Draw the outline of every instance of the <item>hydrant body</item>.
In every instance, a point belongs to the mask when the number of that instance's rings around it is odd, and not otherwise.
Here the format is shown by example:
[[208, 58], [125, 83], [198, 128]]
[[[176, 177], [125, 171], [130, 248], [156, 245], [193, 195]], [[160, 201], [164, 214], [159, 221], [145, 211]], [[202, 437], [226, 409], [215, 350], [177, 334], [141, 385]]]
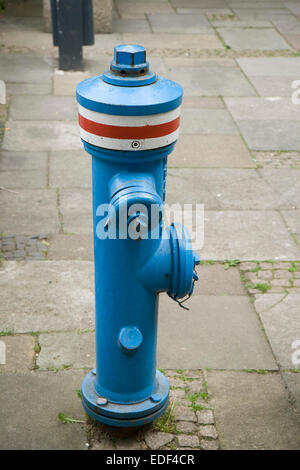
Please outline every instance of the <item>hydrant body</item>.
[[144, 48], [140, 46], [117, 46], [110, 70], [99, 76], [81, 82], [77, 87], [80, 133], [85, 148], [92, 156], [95, 286], [96, 322], [96, 368], [85, 377], [82, 386], [82, 397], [83, 405], [88, 414], [98, 421], [114, 426], [139, 426], [152, 421], [160, 416], [168, 406], [169, 384], [165, 376], [156, 369], [156, 359], [158, 296], [159, 292], [166, 292], [176, 301], [191, 293], [196, 275], [193, 268], [200, 261], [193, 252], [187, 232], [181, 225], [174, 224], [163, 230], [163, 213], [167, 167], [167, 157], [174, 147], [178, 134], [182, 88], [174, 82], [158, 77], [150, 71]]

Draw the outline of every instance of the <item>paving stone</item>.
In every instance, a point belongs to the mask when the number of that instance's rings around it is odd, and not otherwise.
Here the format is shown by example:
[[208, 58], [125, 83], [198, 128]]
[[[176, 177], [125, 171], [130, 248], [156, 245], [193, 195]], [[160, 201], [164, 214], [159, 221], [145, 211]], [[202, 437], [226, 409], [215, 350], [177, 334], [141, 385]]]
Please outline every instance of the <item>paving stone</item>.
[[227, 110], [217, 109], [183, 109], [181, 117], [181, 134], [204, 134], [237, 135], [238, 131], [232, 119]]
[[185, 305], [190, 309], [186, 314], [183, 322], [182, 311], [168, 296], [160, 296], [160, 313], [158, 333], [158, 366], [165, 368], [188, 368], [201, 369], [205, 368], [222, 369], [277, 369], [270, 349], [266, 341], [250, 301], [246, 296], [194, 296]]
[[210, 371], [207, 377], [208, 387], [214, 398], [214, 408], [219, 437], [222, 449], [239, 450], [262, 450], [299, 449], [300, 441], [300, 427], [299, 422], [290, 405], [283, 382], [279, 374], [261, 374], [240, 372]]
[[118, 451], [123, 450], [127, 451], [134, 450], [142, 450], [142, 448], [141, 441], [140, 443], [137, 439], [128, 437], [130, 438], [124, 438], [122, 439], [118, 438], [115, 443], [116, 447], [116, 448]]
[[247, 76], [254, 77], [274, 77], [274, 79], [277, 77], [294, 77], [293, 80], [299, 74], [300, 64], [300, 57], [267, 57], [261, 58], [247, 57], [237, 58], [237, 61], [244, 72]]
[[[75, 97], [76, 93], [76, 87], [78, 83], [90, 77], [90, 73], [87, 71], [66, 71], [55, 69], [53, 76], [53, 92], [54, 96], [70, 96]], [[71, 109], [68, 115], [74, 115], [75, 111], [74, 106], [75, 101], [70, 100]], [[56, 101], [52, 100], [53, 104]], [[64, 101], [67, 103], [67, 100]], [[58, 102], [60, 103], [60, 99]], [[86, 66], [86, 60], [85, 63]]]
[[201, 437], [213, 439], [217, 439], [218, 437], [218, 435], [215, 426], [211, 425], [207, 425], [205, 426], [200, 426], [199, 430], [200, 434]]
[[39, 335], [39, 342], [41, 349], [37, 360], [37, 364], [41, 370], [61, 368], [67, 365], [72, 366], [72, 368], [85, 368], [92, 369], [95, 365], [95, 357], [94, 332], [82, 332], [77, 332], [44, 334]]
[[300, 373], [286, 372], [282, 373], [284, 381], [287, 387], [293, 403], [300, 412]]
[[113, 19], [113, 30], [114, 32], [123, 33], [130, 33], [128, 32], [134, 33], [132, 32], [144, 33], [151, 32], [151, 30], [148, 21], [145, 19], [135, 19], [131, 18], [123, 19], [125, 18], [118, 19], [120, 18], [117, 18]]
[[45, 83], [7, 83], [7, 93], [9, 96], [20, 95], [31, 95], [29, 96], [38, 95], [47, 95], [51, 94], [52, 89], [52, 85], [50, 81]]
[[292, 16], [287, 9], [265, 8], [266, 9], [260, 8], [253, 8], [249, 9], [243, 8], [244, 9], [238, 8], [234, 8], [233, 10], [236, 15], [242, 20], [267, 20], [271, 21], [283, 17], [290, 17]]
[[214, 451], [219, 450], [219, 442], [216, 440], [207, 440], [204, 439], [200, 440], [200, 446], [202, 450], [210, 450]]
[[[259, 120], [270, 121], [274, 120], [289, 121], [300, 121], [300, 114], [298, 111], [296, 106], [292, 103], [291, 99], [276, 97], [275, 99], [271, 98], [225, 98], [226, 103], [235, 120], [239, 122], [247, 120], [254, 121]], [[268, 125], [269, 121], [265, 124]]]
[[180, 421], [197, 422], [197, 420], [194, 412], [191, 407], [179, 406], [181, 405], [174, 407], [173, 413], [176, 419], [176, 420]]
[[274, 30], [268, 29], [251, 28], [247, 29], [229, 28], [218, 28], [218, 32], [224, 40], [226, 44], [232, 49], [237, 50], [286, 50], [291, 49], [290, 45]]
[[293, 0], [285, 2], [286, 9], [287, 8], [293, 13], [297, 16], [299, 16], [300, 14], [300, 6], [297, 0]]
[[212, 411], [210, 410], [202, 410], [196, 412], [197, 419], [199, 424], [206, 425], [210, 425], [214, 424], [214, 416]]
[[181, 434], [183, 435], [178, 435], [177, 440], [178, 438], [178, 443], [180, 447], [188, 447], [195, 448], [199, 447], [199, 439], [197, 436], [187, 435]]
[[273, 23], [278, 31], [283, 34], [287, 33], [290, 34], [300, 34], [300, 22], [294, 16], [290, 16], [288, 17], [284, 17], [278, 18], [273, 20]]
[[1, 191], [0, 198], [0, 208], [1, 215], [0, 232], [4, 232], [6, 235], [19, 233], [20, 234], [32, 235], [40, 234], [42, 231], [48, 234], [57, 233], [59, 230], [59, 223], [57, 209], [56, 195], [55, 191], [46, 189], [42, 190], [35, 190], [23, 189], [15, 192]]
[[63, 122], [55, 121], [7, 121], [6, 125], [10, 130], [5, 132], [3, 143], [3, 149], [10, 151], [18, 151], [31, 150], [33, 147], [37, 151], [75, 150], [83, 148], [79, 136], [78, 124], [75, 122], [67, 121]]
[[88, 235], [78, 235], [58, 234], [50, 238], [50, 246], [48, 247], [48, 251], [47, 258], [54, 260], [82, 260], [93, 261], [94, 256], [93, 251], [93, 238], [91, 233]]
[[[185, 421], [178, 421], [176, 424], [176, 429], [184, 433], [192, 433], [196, 431], [197, 431], [197, 427], [193, 422]], [[183, 444], [178, 444], [181, 445]], [[184, 443], [183, 445], [185, 445]]]
[[299, 303], [300, 299], [299, 295], [289, 295], [285, 297], [283, 294], [270, 294], [266, 296], [262, 295], [256, 297], [255, 307], [260, 317], [269, 340], [274, 354], [281, 367], [286, 368], [291, 368], [295, 367], [292, 361], [292, 355], [294, 351], [292, 345], [294, 341], [300, 338], [299, 313]]
[[169, 58], [165, 60], [167, 71], [167, 77], [180, 83], [184, 89], [184, 93], [188, 96], [255, 96], [255, 91], [233, 61], [226, 59], [221, 60], [209, 59]]
[[[16, 373], [27, 373], [31, 369], [33, 365], [34, 347], [35, 342], [33, 337], [28, 335], [16, 335], [14, 336], [0, 336], [0, 343], [5, 343], [5, 364], [1, 365], [0, 362], [0, 376], [2, 372], [3, 373], [13, 372]], [[1, 330], [3, 328], [0, 326]]]
[[181, 135], [177, 143], [174, 151], [169, 158], [168, 163], [168, 168], [177, 167], [194, 167], [235, 168], [254, 168], [255, 164], [250, 155], [245, 145], [240, 137], [236, 135]]
[[76, 120], [78, 111], [78, 107], [76, 102], [75, 97], [65, 96], [12, 96], [9, 113], [9, 117], [11, 120], [22, 121], [63, 121]]
[[0, 59], [1, 79], [9, 83], [11, 82], [16, 83], [50, 83], [52, 76], [52, 59], [48, 57], [39, 57], [34, 55], [24, 54], [26, 55], [18, 54], [0, 54]]
[[91, 188], [92, 181], [91, 170], [91, 157], [83, 149], [75, 151], [59, 151], [50, 153], [50, 187], [69, 188]]
[[47, 184], [47, 179], [46, 170], [25, 170], [21, 171], [4, 171], [0, 172], [0, 187], [15, 189], [15, 188], [36, 189], [41, 189], [46, 188]]
[[167, 14], [165, 15], [149, 15], [149, 21], [151, 25], [152, 31], [155, 33], [197, 33], [206, 33], [213, 32], [212, 28], [206, 17], [203, 15], [171, 15]]
[[[273, 211], [232, 211], [229, 210], [225, 211], [205, 211], [204, 218], [204, 244], [200, 251], [201, 260], [222, 260], [226, 259], [255, 260], [270, 259], [279, 260], [300, 259], [300, 251], [290, 236], [285, 225], [277, 212]], [[196, 235], [200, 238], [201, 232], [201, 220], [198, 222], [200, 229]], [[196, 241], [198, 246], [202, 241]], [[244, 237], [247, 232], [247, 238]]]
[[293, 47], [296, 49], [300, 49], [300, 34], [285, 34], [285, 37], [286, 39], [291, 45]]
[[227, 6], [225, 1], [221, 0], [172, 0], [171, 2], [174, 7], [179, 8], [177, 7], [194, 8], [222, 8], [226, 6]]
[[[155, 14], [174, 14], [174, 11], [169, 3], [165, 2], [150, 1], [146, 2], [134, 2], [126, 0], [121, 0], [123, 1], [118, 0], [116, 3], [116, 7], [118, 11], [122, 18], [144, 18], [146, 14], [154, 15]], [[140, 42], [136, 42], [137, 44]]]
[[200, 280], [195, 284], [194, 293], [193, 295], [215, 295], [219, 296], [226, 295], [246, 295], [246, 292], [240, 278], [240, 274], [237, 268], [232, 268], [225, 271], [224, 266], [218, 264], [212, 265], [202, 265], [197, 268], [197, 272]]
[[289, 287], [290, 285], [289, 281], [286, 279], [275, 279], [271, 282], [272, 286], [280, 287], [284, 287], [285, 286]]
[[259, 120], [255, 121], [238, 121], [237, 123], [249, 147], [254, 150], [300, 150], [300, 121], [276, 120], [271, 121]]
[[91, 199], [92, 197], [90, 189], [80, 189], [76, 190], [60, 190], [60, 208], [63, 218], [63, 222], [64, 232], [67, 233], [83, 235], [88, 235], [92, 233], [92, 204]]
[[187, 96], [184, 94], [182, 103], [182, 107], [193, 108], [202, 108], [207, 109], [211, 108], [213, 109], [224, 108], [224, 104], [220, 97], [213, 97]]
[[26, 170], [45, 170], [46, 172], [47, 166], [47, 152], [13, 152], [8, 152], [2, 151], [0, 158], [0, 170], [4, 171], [19, 170], [17, 171]]
[[[0, 394], [6, 405], [0, 409], [1, 433], [0, 448], [7, 450], [82, 450], [86, 448], [86, 434], [83, 423], [75, 423], [63, 424], [58, 418], [58, 414], [62, 413], [70, 417], [85, 421], [85, 414], [80, 401], [77, 396], [76, 391], [80, 386], [84, 374], [80, 371], [66, 371], [59, 374], [47, 373], [12, 374], [2, 376], [0, 383]], [[20, 406], [20, 396], [22, 404], [22, 413], [15, 413]]]
[[92, 262], [78, 261], [35, 261], [23, 262], [10, 261], [5, 263], [4, 269], [0, 271], [0, 290], [2, 301], [1, 330], [13, 330], [17, 333], [23, 333], [33, 331], [62, 331], [80, 329], [93, 328], [94, 318], [93, 273], [93, 266]]
[[282, 211], [282, 213], [283, 217], [286, 222], [288, 227], [291, 232], [292, 233], [297, 235], [300, 236], [300, 212], [299, 210], [297, 211]]
[[198, 50], [207, 49], [224, 49], [224, 47], [220, 40], [215, 33], [202, 34], [158, 33], [154, 34], [150, 33], [123, 33], [123, 42], [127, 44], [135, 43], [138, 44], [142, 44], [149, 51], [155, 49], [165, 49], [169, 50], [178, 49]]
[[277, 191], [280, 195], [277, 207], [281, 207], [289, 205], [292, 209], [299, 208], [300, 204], [300, 171], [296, 169], [262, 169], [257, 171], [262, 177], [267, 184], [273, 189], [273, 194]]
[[148, 432], [145, 437], [145, 441], [148, 447], [152, 450], [156, 450], [169, 443], [173, 440], [174, 437], [173, 434], [161, 432]]
[[170, 392], [170, 396], [171, 400], [175, 401], [180, 400], [185, 398], [186, 394], [185, 395], [185, 390], [181, 389], [171, 389]]

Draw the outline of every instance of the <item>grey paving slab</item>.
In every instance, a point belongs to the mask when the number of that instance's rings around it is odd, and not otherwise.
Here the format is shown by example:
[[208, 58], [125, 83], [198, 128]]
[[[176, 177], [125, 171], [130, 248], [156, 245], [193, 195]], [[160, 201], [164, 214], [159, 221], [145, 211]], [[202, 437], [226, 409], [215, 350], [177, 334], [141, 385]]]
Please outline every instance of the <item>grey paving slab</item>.
[[257, 1], [253, 0], [251, 2], [243, 0], [227, 0], [228, 5], [232, 8], [236, 8], [247, 9], [251, 8], [260, 9], [274, 9], [272, 8], [279, 9], [283, 9], [284, 5], [280, 0], [268, 0], [264, 1], [260, 0]]
[[293, 16], [289, 17], [284, 17], [275, 19], [272, 21], [278, 31], [283, 34], [287, 33], [288, 34], [300, 34], [300, 23], [298, 19]]
[[223, 0], [171, 0], [172, 5], [176, 7], [195, 8], [222, 8], [227, 6], [227, 2]]
[[242, 121], [236, 121], [249, 147], [253, 150], [280, 150], [285, 151], [296, 150], [300, 150], [300, 121], [278, 120], [268, 121], [264, 120], [250, 121], [240, 120]]
[[0, 232], [4, 232], [7, 235], [21, 234], [26, 235], [37, 235], [43, 233], [50, 234], [58, 232], [60, 227], [57, 208], [57, 200], [56, 191], [47, 189], [41, 190], [18, 189], [18, 191], [12, 192], [2, 190], [0, 196], [0, 209], [1, 215], [0, 228]]
[[296, 49], [300, 49], [300, 34], [285, 34], [285, 37], [288, 42]]
[[194, 14], [203, 14], [207, 15], [210, 20], [215, 16], [213, 15], [230, 15], [232, 14], [232, 10], [228, 8], [179, 8], [181, 7], [177, 8], [176, 9], [177, 14], [185, 14], [189, 15]]
[[5, 344], [5, 364], [0, 365], [0, 376], [2, 381], [4, 376], [1, 376], [2, 373], [7, 373], [11, 372], [16, 373], [28, 373], [31, 368], [32, 370], [33, 364], [34, 348], [35, 342], [34, 337], [30, 335], [17, 335], [13, 336], [1, 336], [1, 342]]
[[268, 8], [262, 9], [264, 8], [253, 8], [249, 9], [243, 8], [244, 9], [238, 8], [234, 8], [233, 10], [236, 15], [242, 20], [271, 20], [283, 17], [292, 17], [291, 13], [286, 9], [282, 8], [283, 9]]
[[268, 259], [289, 260], [300, 259], [300, 250], [296, 245], [290, 236], [286, 227], [279, 214], [274, 211], [227, 211], [205, 211], [204, 218], [204, 245], [200, 252], [202, 259], [210, 259], [221, 260], [225, 259], [256, 260]]
[[193, 296], [186, 305], [191, 309], [184, 313], [173, 300], [164, 295], [160, 295], [160, 310], [158, 332], [158, 363], [159, 367], [175, 369], [180, 368], [202, 369], [200, 368], [231, 369], [256, 368], [276, 369], [277, 368], [270, 350], [249, 300], [246, 296]]
[[[87, 71], [64, 71], [57, 69], [55, 69], [53, 77], [53, 96], [73, 96], [73, 102], [71, 102], [71, 110], [70, 112], [74, 114], [75, 110], [74, 107], [76, 92], [76, 87], [78, 83], [90, 77], [90, 73]], [[87, 66], [86, 59], [84, 62], [84, 66]], [[55, 103], [54, 99], [51, 103]], [[64, 101], [68, 104], [68, 100]], [[69, 116], [70, 114], [66, 115]]]
[[249, 82], [237, 67], [235, 63], [231, 61], [221, 61], [200, 59], [165, 59], [167, 70], [167, 77], [180, 83], [183, 87], [185, 95], [190, 96], [256, 96], [255, 91]]
[[50, 153], [49, 180], [50, 187], [69, 188], [90, 188], [92, 183], [91, 174], [91, 157], [83, 149], [75, 151], [59, 151]]
[[283, 378], [287, 387], [292, 401], [298, 410], [299, 413], [300, 409], [300, 373], [287, 372], [283, 372]]
[[208, 33], [213, 31], [211, 26], [207, 19], [204, 15], [171, 15], [165, 14], [167, 15], [149, 15], [149, 21], [151, 25], [152, 31], [155, 33]]
[[125, 19], [114, 18], [112, 23], [114, 32], [122, 33], [131, 32], [143, 32], [141, 33], [151, 32], [150, 26], [147, 20], [145, 19], [135, 19], [131, 18]]
[[297, 0], [293, 0], [285, 2], [286, 9], [287, 8], [293, 13], [297, 16], [300, 16], [300, 6]]
[[52, 86], [51, 82], [48, 82], [44, 83], [7, 83], [7, 94], [10, 95], [50, 95], [52, 90]]
[[23, 151], [35, 149], [35, 151], [47, 151], [81, 149], [82, 145], [79, 135], [79, 130], [77, 122], [65, 121], [66, 122], [53, 121], [7, 121], [6, 126], [10, 129], [5, 134], [2, 149], [12, 151]]
[[92, 195], [90, 189], [83, 189], [69, 190], [65, 189], [60, 191], [60, 208], [63, 219], [63, 228], [65, 233], [87, 235], [92, 232]]
[[0, 54], [0, 61], [1, 79], [6, 82], [21, 83], [50, 83], [52, 76], [52, 65], [53, 59], [48, 57], [41, 57], [27, 54], [23, 55], [19, 54]]
[[18, 171], [25, 170], [47, 170], [47, 161], [48, 159], [47, 152], [29, 152], [25, 151], [15, 152], [10, 152], [2, 151], [0, 157], [0, 171], [7, 171], [14, 170]]
[[274, 373], [263, 375], [254, 373], [223, 371], [209, 371], [207, 378], [209, 391], [212, 393], [214, 410], [221, 447], [227, 450], [298, 450], [300, 446], [300, 428], [299, 421], [291, 406], [280, 374]]
[[299, 244], [300, 244], [300, 212], [299, 210], [297, 211], [282, 211], [281, 213], [288, 227], [288, 228], [293, 235], [297, 239]]
[[211, 18], [211, 23], [217, 28], [221, 27], [222, 28], [274, 28], [273, 24], [269, 21], [265, 20], [246, 20], [242, 21], [237, 19], [235, 19], [231, 21], [219, 19], [217, 19]]
[[118, 11], [122, 18], [145, 18], [145, 14], [175, 14], [174, 10], [170, 4], [165, 2], [150, 1], [146, 2], [134, 2], [126, 0], [116, 2], [116, 6]]
[[257, 28], [242, 29], [234, 28], [218, 28], [218, 32], [224, 40], [226, 44], [235, 50], [286, 50], [291, 49], [290, 45], [274, 30]]
[[187, 96], [184, 94], [182, 103], [182, 107], [193, 108], [201, 108], [208, 109], [206, 108], [219, 109], [224, 108], [224, 104], [221, 98], [217, 97], [207, 97], [191, 96]]
[[167, 203], [173, 203], [177, 202], [184, 203], [204, 203], [206, 210], [222, 209], [237, 210], [273, 210], [281, 208], [294, 208], [298, 205], [300, 200], [299, 193], [299, 175], [294, 173], [292, 169], [284, 170], [262, 170], [259, 174], [257, 171], [249, 169], [230, 169], [226, 168], [218, 169], [197, 168], [189, 169], [186, 168], [178, 169], [173, 168], [168, 170], [168, 180]]
[[255, 57], [247, 58], [243, 57], [237, 59], [237, 61], [245, 73], [250, 76], [258, 76], [263, 77], [267, 76], [278, 77], [276, 76], [283, 77], [298, 77], [300, 70], [300, 57], [275, 57], [253, 58]]
[[224, 135], [181, 135], [177, 143], [174, 151], [168, 159], [168, 164], [169, 168], [174, 167], [204, 167], [235, 168], [253, 168], [255, 165], [241, 137], [236, 135], [232, 136]]
[[2, 301], [0, 330], [13, 330], [20, 333], [35, 331], [63, 331], [89, 328], [93, 328], [94, 316], [93, 275], [93, 263], [85, 261], [65, 261], [52, 261], [6, 262], [4, 269], [0, 273], [0, 289]]
[[211, 134], [228, 135], [238, 135], [238, 130], [228, 111], [221, 109], [187, 109], [182, 109], [180, 129], [181, 134], [200, 134], [207, 135]]
[[146, 33], [125, 33], [121, 36], [123, 37], [123, 42], [128, 44], [132, 43], [141, 44], [148, 50], [155, 49], [164, 49], [168, 50], [177, 49], [195, 49], [199, 50], [204, 49], [225, 49], [222, 43], [215, 33], [213, 34], [209, 33], [205, 34], [192, 34], [158, 33], [154, 34]]
[[9, 188], [34, 189], [41, 189], [46, 188], [47, 184], [47, 178], [46, 169], [42, 170], [40, 169], [38, 170], [33, 170], [11, 171], [0, 171], [0, 187]]
[[268, 76], [264, 77], [258, 76], [248, 76], [248, 77], [252, 84], [255, 88], [260, 96], [271, 97], [287, 97], [291, 98], [293, 91], [291, 86], [295, 79], [295, 76], [287, 77], [278, 77]]
[[296, 367], [292, 360], [292, 356], [294, 351], [293, 346], [293, 342], [300, 339], [299, 309], [300, 295], [270, 294], [268, 295], [257, 295], [255, 303], [255, 307], [260, 317], [269, 340], [275, 356], [278, 362], [282, 368], [291, 369]]
[[[277, 199], [277, 207], [292, 206], [290, 207], [294, 209], [300, 207], [300, 171], [297, 169], [290, 169], [277, 169], [277, 172], [273, 169], [261, 169], [257, 171], [262, 177], [273, 189], [274, 199]], [[274, 196], [277, 193], [279, 197]], [[297, 216], [297, 213], [294, 215]]]
[[225, 98], [225, 102], [231, 113], [236, 121], [250, 120], [253, 121], [263, 120], [268, 121], [282, 121], [286, 120], [291, 121], [300, 121], [300, 110], [296, 105], [292, 103], [291, 98], [278, 97], [274, 98], [270, 97], [271, 98]]
[[50, 238], [50, 244], [48, 250], [47, 258], [54, 260], [84, 260], [93, 261], [93, 238], [91, 233], [88, 235], [75, 235], [57, 234]]
[[[0, 410], [1, 431], [0, 448], [7, 450], [85, 450], [87, 440], [84, 424], [85, 416], [81, 403], [77, 396], [76, 391], [80, 386], [84, 374], [80, 371], [66, 371], [58, 374], [50, 373], [13, 374], [2, 377], [0, 384], [0, 395], [7, 405]], [[58, 420], [58, 413], [83, 421], [83, 423], [74, 423], [64, 424]], [[23, 398], [20, 406], [20, 396]], [[16, 409], [22, 410], [19, 414]]]
[[37, 364], [41, 370], [60, 368], [60, 369], [67, 366], [72, 366], [72, 368], [87, 368], [92, 369], [95, 365], [95, 332], [83, 332], [73, 332], [63, 333], [41, 334], [39, 337], [39, 344], [41, 348], [37, 361]]
[[12, 96], [9, 112], [9, 119], [19, 121], [69, 121], [76, 120], [78, 112], [78, 106], [75, 97], [63, 96], [58, 97], [56, 96]]
[[209, 265], [201, 265], [196, 269], [200, 280], [195, 284], [194, 295], [212, 295], [219, 296], [226, 295], [237, 296], [246, 295], [246, 292], [242, 283], [238, 269], [233, 268], [225, 270], [223, 265], [219, 264]]

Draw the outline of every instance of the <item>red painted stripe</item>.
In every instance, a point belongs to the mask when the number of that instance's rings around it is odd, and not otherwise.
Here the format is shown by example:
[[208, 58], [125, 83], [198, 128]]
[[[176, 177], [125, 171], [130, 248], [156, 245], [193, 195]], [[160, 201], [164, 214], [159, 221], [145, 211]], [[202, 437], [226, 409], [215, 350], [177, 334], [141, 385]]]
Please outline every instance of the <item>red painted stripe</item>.
[[120, 139], [140, 139], [160, 137], [170, 134], [178, 129], [180, 121], [180, 116], [173, 120], [169, 122], [157, 125], [149, 125], [137, 127], [127, 127], [110, 125], [97, 123], [93, 121], [89, 120], [85, 118], [79, 114], [79, 125], [86, 131], [92, 134], [104, 137]]

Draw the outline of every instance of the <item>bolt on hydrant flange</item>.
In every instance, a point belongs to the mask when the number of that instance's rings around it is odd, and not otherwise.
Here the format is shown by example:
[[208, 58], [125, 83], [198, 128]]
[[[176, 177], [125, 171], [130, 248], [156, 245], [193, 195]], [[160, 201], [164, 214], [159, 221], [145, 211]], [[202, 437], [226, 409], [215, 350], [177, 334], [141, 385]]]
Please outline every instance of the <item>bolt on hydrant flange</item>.
[[193, 252], [187, 230], [180, 224], [173, 223], [167, 229], [163, 230], [163, 213], [167, 167], [167, 157], [172, 151], [178, 137], [182, 88], [176, 83], [158, 76], [149, 69], [145, 48], [135, 45], [121, 45], [116, 47], [110, 69], [101, 75], [82, 81], [77, 87], [80, 134], [85, 150], [92, 155], [94, 242], [96, 323], [96, 368], [87, 375], [82, 384], [82, 402], [87, 413], [97, 421], [117, 427], [141, 426], [158, 418], [167, 409], [169, 396], [169, 384], [167, 379], [156, 367], [157, 318], [158, 312], [158, 294], [163, 291], [180, 304], [183, 298], [192, 294], [194, 283], [197, 278], [195, 267], [199, 262], [199, 256]]

